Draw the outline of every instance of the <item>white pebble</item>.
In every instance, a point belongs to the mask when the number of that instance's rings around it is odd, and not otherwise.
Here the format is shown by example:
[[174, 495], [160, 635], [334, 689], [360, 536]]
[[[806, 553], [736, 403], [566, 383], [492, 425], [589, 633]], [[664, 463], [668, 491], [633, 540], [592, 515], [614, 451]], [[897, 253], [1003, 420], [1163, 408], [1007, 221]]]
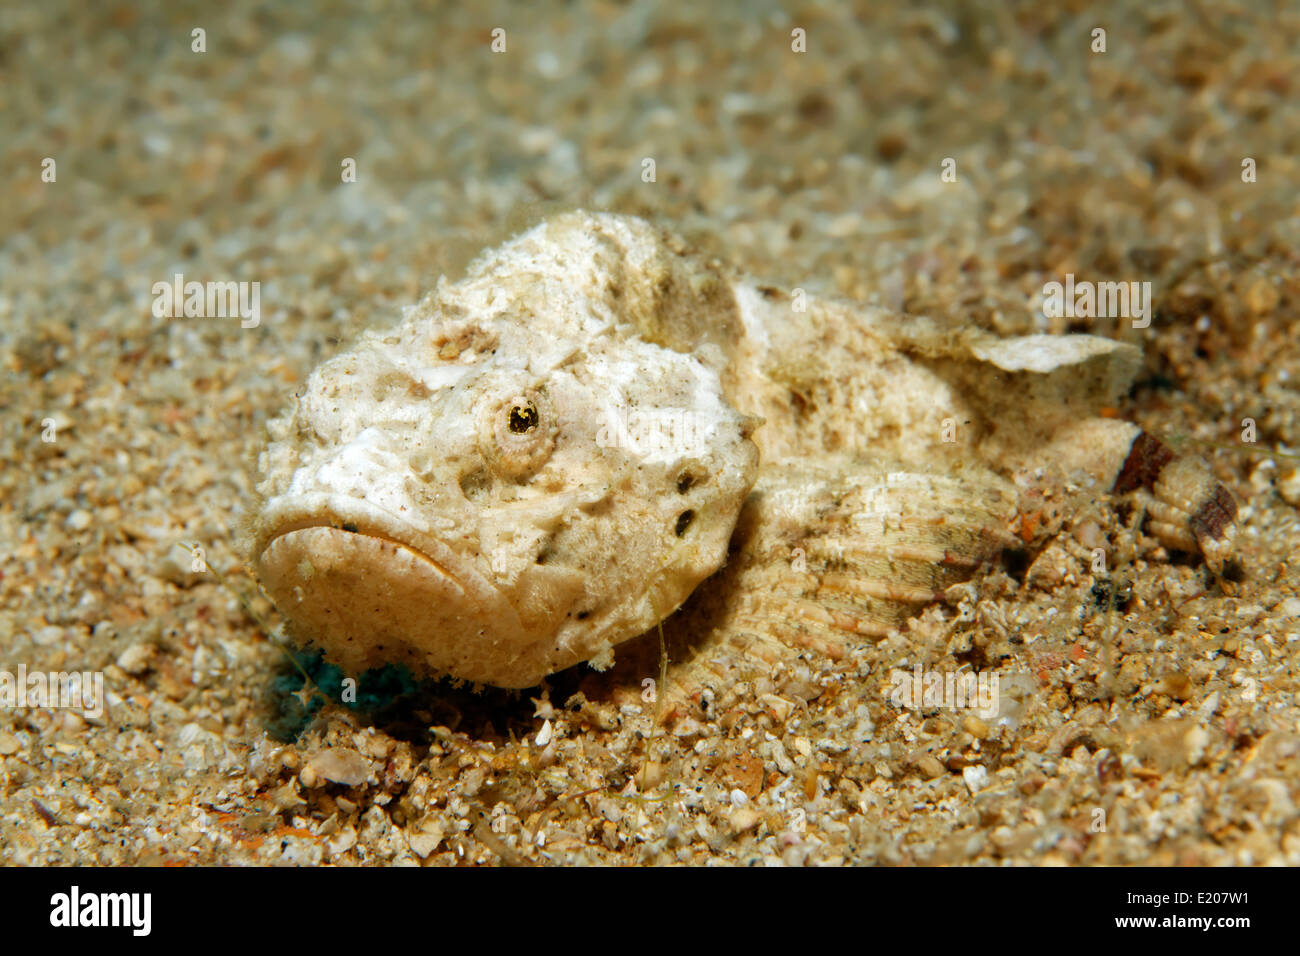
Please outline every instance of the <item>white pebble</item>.
[[536, 736], [535, 741], [536, 745], [544, 747], [551, 741], [553, 734], [553, 729], [550, 719], [546, 720]]
[[981, 764], [966, 766], [962, 771], [963, 779], [971, 794], [975, 794], [986, 787], [988, 783], [988, 776], [987, 769]]
[[149, 668], [149, 664], [152, 653], [152, 646], [146, 643], [138, 642], [129, 647], [117, 658], [116, 665], [128, 674], [137, 675], [144, 673]]
[[32, 633], [32, 637], [35, 644], [42, 646], [48, 646], [59, 642], [63, 637], [63, 628], [51, 625], [36, 630]]

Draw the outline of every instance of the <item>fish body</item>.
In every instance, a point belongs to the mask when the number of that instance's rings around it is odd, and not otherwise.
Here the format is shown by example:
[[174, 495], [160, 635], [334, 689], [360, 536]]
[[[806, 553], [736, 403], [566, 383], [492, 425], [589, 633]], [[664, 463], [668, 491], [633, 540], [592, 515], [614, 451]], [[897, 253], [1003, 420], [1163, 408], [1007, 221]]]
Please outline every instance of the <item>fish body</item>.
[[313, 372], [285, 413], [270, 424], [251, 551], [258, 577], [297, 637], [353, 673], [386, 662], [482, 684], [523, 688], [581, 661], [607, 668], [616, 646], [656, 626], [708, 580], [685, 619], [708, 631], [700, 646], [768, 648], [772, 655], [811, 649], [834, 656], [850, 641], [881, 636], [1016, 540], [1021, 498], [1035, 487], [1081, 481], [1150, 497], [1154, 532], [1219, 564], [1230, 555], [1235, 503], [1200, 464], [1176, 458], [1133, 424], [1100, 415], [1123, 393], [1142, 364], [1135, 347], [1092, 336], [997, 337], [880, 309], [764, 287], [688, 249], [682, 241], [632, 217], [576, 212], [555, 217], [481, 256], [458, 282], [445, 281], [390, 329], [372, 331]]

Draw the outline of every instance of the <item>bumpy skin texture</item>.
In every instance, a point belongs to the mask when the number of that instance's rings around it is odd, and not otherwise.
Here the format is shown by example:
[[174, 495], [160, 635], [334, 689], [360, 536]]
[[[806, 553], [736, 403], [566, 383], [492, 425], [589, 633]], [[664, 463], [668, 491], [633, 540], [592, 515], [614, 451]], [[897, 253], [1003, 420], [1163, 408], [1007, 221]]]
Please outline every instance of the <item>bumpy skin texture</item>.
[[1198, 462], [1165, 469], [1131, 424], [1097, 416], [1129, 383], [1141, 363], [1134, 348], [1092, 336], [1031, 336], [1007, 340], [838, 301], [794, 300], [690, 255], [680, 241], [634, 218], [576, 212], [552, 219], [477, 259], [463, 280], [440, 286], [391, 330], [374, 332], [314, 372], [285, 415], [274, 421], [264, 455], [253, 554], [259, 577], [299, 640], [317, 645], [349, 671], [400, 661], [417, 672], [520, 688], [582, 660], [607, 667], [613, 646], [653, 627], [726, 563], [681, 621], [694, 621], [704, 643], [832, 652], [855, 636], [880, 636], [1008, 544], [1022, 489], [1045, 482], [1086, 481], [1108, 491], [1123, 474], [1160, 503], [1153, 528], [1176, 546], [1228, 553], [1231, 501]]
[[259, 577], [299, 639], [317, 644], [349, 671], [400, 661], [419, 673], [446, 674], [475, 682], [520, 688], [582, 660], [608, 660], [610, 646], [651, 628], [722, 564], [734, 523], [757, 472], [757, 450], [747, 436], [755, 424], [726, 403], [717, 374], [692, 354], [641, 341], [628, 326], [629, 313], [654, 311], [658, 285], [647, 286], [621, 246], [580, 218], [569, 217], [527, 234], [479, 260], [461, 282], [440, 287], [391, 330], [367, 333], [357, 345], [314, 371], [290, 411], [271, 425], [272, 440], [262, 457], [261, 507], [254, 550]]

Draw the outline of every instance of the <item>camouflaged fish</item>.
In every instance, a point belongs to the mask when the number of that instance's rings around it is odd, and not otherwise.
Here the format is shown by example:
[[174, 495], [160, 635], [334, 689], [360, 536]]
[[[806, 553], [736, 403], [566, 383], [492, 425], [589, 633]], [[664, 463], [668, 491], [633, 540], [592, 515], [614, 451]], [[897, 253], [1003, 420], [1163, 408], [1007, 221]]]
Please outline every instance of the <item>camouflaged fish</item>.
[[1032, 335], [1008, 339], [851, 303], [795, 296], [746, 281], [635, 217], [574, 212], [551, 219], [478, 258], [460, 282], [444, 281], [392, 329], [373, 331], [313, 372], [286, 413], [270, 423], [252, 551], [257, 575], [296, 637], [351, 672], [401, 662], [416, 672], [517, 689], [583, 661], [607, 668], [616, 646], [651, 629], [701, 589], [683, 616], [701, 660], [742, 652], [759, 661], [810, 651], [836, 656], [852, 642], [885, 635], [1013, 543], [1023, 498], [1050, 484], [1144, 495], [1152, 533], [1168, 546], [1201, 553], [1217, 571], [1231, 555], [1236, 505], [1200, 461], [1180, 457], [1130, 423], [1098, 415], [1125, 391], [1141, 364], [1137, 348], [1100, 337]]

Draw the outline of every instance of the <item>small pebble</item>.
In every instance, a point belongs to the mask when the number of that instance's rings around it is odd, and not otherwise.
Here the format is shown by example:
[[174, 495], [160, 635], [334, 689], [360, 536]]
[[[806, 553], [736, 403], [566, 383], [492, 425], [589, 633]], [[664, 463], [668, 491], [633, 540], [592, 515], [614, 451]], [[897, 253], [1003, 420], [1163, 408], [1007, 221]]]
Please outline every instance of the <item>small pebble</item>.
[[92, 523], [92, 515], [88, 512], [82, 509], [78, 509], [71, 512], [68, 516], [65, 522], [65, 527], [71, 531], [78, 532], [86, 530]]
[[332, 857], [339, 856], [357, 844], [357, 833], [353, 827], [349, 826], [338, 831], [334, 838], [328, 841], [328, 846]]
[[931, 754], [925, 754], [915, 760], [915, 765], [922, 775], [928, 779], [935, 779], [941, 776], [945, 773], [945, 769], [943, 765], [936, 757]]
[[1209, 735], [1204, 728], [1197, 726], [1188, 731], [1184, 736], [1183, 741], [1185, 749], [1187, 763], [1193, 766], [1199, 763], [1203, 757], [1210, 741]]
[[965, 767], [962, 771], [963, 780], [972, 795], [976, 794], [988, 785], [988, 774], [986, 768], [982, 765], [972, 765]]
[[773, 694], [764, 694], [759, 699], [759, 703], [767, 709], [778, 723], [784, 723], [789, 717], [793, 710], [793, 703], [783, 698]]
[[63, 628], [51, 625], [36, 630], [32, 632], [32, 638], [35, 644], [42, 646], [49, 646], [57, 643], [63, 639], [64, 632]]
[[140, 642], [129, 646], [116, 660], [116, 665], [128, 674], [135, 675], [143, 674], [149, 669], [153, 651], [153, 645]]
[[327, 749], [312, 757], [303, 771], [304, 785], [311, 786], [304, 778], [308, 771], [329, 781], [347, 786], [357, 786], [365, 782], [370, 772], [370, 765], [360, 754], [353, 750], [335, 747]]
[[443, 838], [441, 831], [434, 832], [420, 832], [410, 836], [408, 840], [412, 852], [422, 859], [426, 858], [433, 853]]
[[1280, 495], [1287, 503], [1295, 507], [1300, 507], [1300, 468], [1292, 468], [1278, 477], [1277, 481], [1277, 488]]
[[545, 747], [551, 741], [553, 734], [552, 722], [548, 719], [544, 723], [535, 738], [536, 745], [540, 747]]

